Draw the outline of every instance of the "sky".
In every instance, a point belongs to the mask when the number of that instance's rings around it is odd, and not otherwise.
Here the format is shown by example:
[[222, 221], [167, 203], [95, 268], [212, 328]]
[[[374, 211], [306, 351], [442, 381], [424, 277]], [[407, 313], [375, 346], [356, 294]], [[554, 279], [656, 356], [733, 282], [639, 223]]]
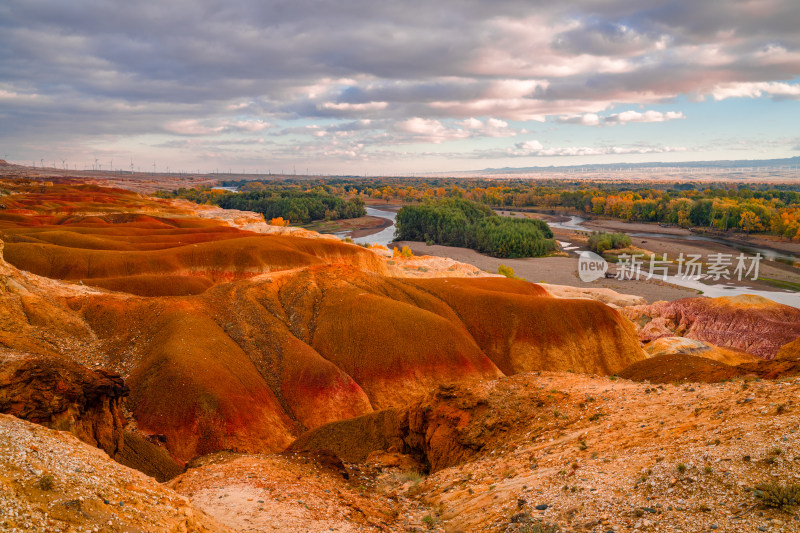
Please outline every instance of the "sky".
[[798, 0], [493, 0], [382, 1], [370, 0], [169, 0], [120, 2], [108, 0], [3, 0], [0, 4], [0, 157], [16, 163], [75, 168], [174, 171], [391, 175], [511, 167], [627, 162], [782, 158], [800, 155], [800, 7]]

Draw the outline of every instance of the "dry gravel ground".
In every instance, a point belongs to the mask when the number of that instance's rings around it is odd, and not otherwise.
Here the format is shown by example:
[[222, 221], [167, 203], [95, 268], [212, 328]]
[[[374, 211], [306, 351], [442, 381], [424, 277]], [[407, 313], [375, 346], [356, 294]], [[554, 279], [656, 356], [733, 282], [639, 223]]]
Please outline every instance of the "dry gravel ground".
[[471, 385], [473, 393], [492, 396], [483, 448], [464, 463], [423, 476], [419, 463], [398, 454], [374, 454], [366, 464], [347, 465], [345, 480], [341, 469], [301, 454], [249, 455], [221, 453], [205, 458], [166, 486], [110, 460], [106, 455], [71, 436], [0, 414], [0, 530], [7, 531], [269, 531], [534, 531], [537, 523], [555, 524], [563, 531], [623, 532], [678, 531], [764, 531], [785, 532], [800, 531], [796, 509], [782, 511], [764, 506], [751, 490], [761, 482], [800, 483], [800, 378], [777, 381], [738, 380], [725, 383], [651, 385], [612, 378], [560, 373], [529, 373]]
[[[347, 469], [348, 481], [338, 472], [302, 455], [287, 454], [275, 455], [250, 455], [219, 453], [204, 459], [204, 465], [189, 470], [168, 484], [178, 492], [190, 498], [194, 505], [227, 526], [242, 532], [286, 532], [420, 531], [428, 529], [423, 519], [431, 512], [420, 502], [404, 493], [401, 486], [407, 479], [401, 476], [386, 478], [395, 483], [382, 482], [380, 491], [376, 489], [379, 472], [366, 465], [352, 465]], [[390, 484], [396, 489], [392, 495], [388, 494]]]
[[448, 531], [535, 531], [527, 521], [542, 521], [558, 525], [562, 531], [727, 531], [800, 531], [800, 520], [795, 509], [788, 513], [764, 507], [750, 489], [763, 482], [800, 483], [800, 379], [770, 382], [741, 380], [716, 384], [654, 385], [580, 375], [544, 373], [501, 378], [494, 384], [512, 405], [520, 388], [539, 387], [561, 400], [556, 410], [531, 414], [528, 423], [510, 427], [508, 441], [467, 464], [438, 471], [421, 484], [422, 500], [438, 510], [438, 518]]
[[193, 508], [187, 499], [164, 487], [152, 478], [114, 462], [103, 451], [82, 442], [70, 434], [52, 430], [0, 413], [0, 532], [59, 532], [98, 531], [109, 532], [226, 532], [230, 530]]

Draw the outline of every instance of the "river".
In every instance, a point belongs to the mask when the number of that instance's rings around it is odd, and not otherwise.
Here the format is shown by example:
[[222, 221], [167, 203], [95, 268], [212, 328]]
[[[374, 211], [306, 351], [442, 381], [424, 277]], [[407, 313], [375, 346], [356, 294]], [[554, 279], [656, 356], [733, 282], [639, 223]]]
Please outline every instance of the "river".
[[[705, 295], [710, 297], [731, 296], [745, 294], [751, 294], [761, 296], [780, 303], [800, 308], [800, 293], [789, 291], [770, 291], [755, 289], [750, 287], [732, 284], [716, 283], [711, 284], [702, 282], [699, 278], [689, 278], [671, 275], [666, 278], [667, 283], [701, 291]], [[653, 238], [713, 242], [727, 246], [749, 255], [760, 253], [765, 260], [779, 262], [792, 265], [800, 260], [797, 256], [754, 245], [744, 245], [717, 238], [695, 235], [674, 235], [661, 233], [641, 232], [624, 232], [633, 237]], [[552, 227], [573, 231], [592, 231], [582, 225], [587, 221], [581, 216], [570, 216], [568, 221], [547, 223]], [[581, 249], [569, 242], [558, 241], [564, 250], [576, 254], [580, 254]]]
[[[662, 233], [648, 232], [626, 232], [622, 231], [632, 237], [670, 239], [681, 240], [713, 242], [727, 246], [741, 252], [752, 255], [759, 253], [765, 260], [780, 262], [791, 266], [800, 261], [800, 257], [787, 253], [756, 245], [744, 244], [724, 239], [691, 234], [689, 235], [675, 235]], [[549, 226], [562, 229], [576, 231], [592, 231], [582, 225], [587, 221], [582, 217], [572, 215], [568, 221], [558, 223], [548, 222]]]
[[361, 244], [379, 244], [387, 247], [394, 239], [396, 213], [391, 211], [377, 209], [370, 207], [366, 207], [367, 215], [380, 218], [391, 220], [391, 225], [376, 233], [362, 237], [353, 238], [353, 242]]

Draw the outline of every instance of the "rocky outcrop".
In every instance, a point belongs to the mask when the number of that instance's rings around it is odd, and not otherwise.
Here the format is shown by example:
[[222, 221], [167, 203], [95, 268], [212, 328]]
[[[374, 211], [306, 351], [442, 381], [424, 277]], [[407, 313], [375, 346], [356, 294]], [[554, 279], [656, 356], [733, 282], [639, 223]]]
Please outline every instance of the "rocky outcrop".
[[646, 305], [647, 301], [643, 297], [634, 295], [623, 294], [608, 288], [582, 287], [576, 287], [541, 283], [540, 285], [552, 296], [557, 298], [582, 299], [587, 299], [599, 301], [614, 308], [618, 308], [639, 305]]
[[493, 449], [506, 440], [511, 428], [521, 428], [565, 399], [561, 395], [520, 386], [517, 380], [505, 378], [494, 382], [465, 385], [444, 385], [406, 407], [386, 410], [339, 422], [328, 424], [300, 436], [290, 447], [291, 451], [331, 450], [346, 462], [363, 462], [377, 450], [410, 455], [434, 472], [466, 461], [484, 450]]
[[732, 365], [760, 360], [758, 357], [741, 351], [722, 348], [706, 342], [684, 337], [662, 337], [646, 344], [644, 348], [650, 357], [679, 354], [696, 356], [714, 360], [725, 364]]
[[0, 349], [0, 413], [5, 413], [58, 430], [68, 431], [83, 441], [102, 449], [112, 456], [123, 447], [123, 429], [125, 421], [121, 408], [122, 398], [128, 393], [128, 389], [118, 375], [98, 370], [90, 370], [66, 359], [27, 354]]
[[759, 296], [742, 295], [733, 297], [707, 298], [689, 298], [668, 302], [661, 301], [651, 305], [626, 307], [620, 311], [638, 326], [640, 340], [647, 342], [663, 337], [682, 336], [711, 343], [718, 346], [744, 351], [764, 359], [773, 359], [780, 347], [800, 336], [800, 309], [780, 304]]

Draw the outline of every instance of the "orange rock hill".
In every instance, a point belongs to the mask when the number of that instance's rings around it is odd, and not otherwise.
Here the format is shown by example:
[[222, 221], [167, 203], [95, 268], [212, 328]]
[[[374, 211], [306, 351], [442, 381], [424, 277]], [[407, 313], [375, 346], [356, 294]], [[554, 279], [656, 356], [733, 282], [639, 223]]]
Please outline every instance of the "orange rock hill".
[[0, 346], [37, 353], [67, 356], [88, 367], [102, 367], [122, 375], [131, 392], [127, 404], [141, 433], [159, 435], [179, 462], [222, 449], [263, 452], [283, 450], [303, 430], [402, 404], [442, 383], [483, 380], [529, 370], [565, 370], [603, 374], [616, 372], [645, 357], [630, 323], [613, 309], [594, 301], [554, 299], [537, 285], [504, 278], [456, 279], [404, 279], [387, 277], [385, 259], [367, 249], [333, 240], [252, 234], [215, 221], [185, 215], [170, 204], [126, 192], [86, 185], [19, 185], [16, 193], [2, 199], [6, 209], [0, 211], [0, 239], [7, 242], [0, 263]]

